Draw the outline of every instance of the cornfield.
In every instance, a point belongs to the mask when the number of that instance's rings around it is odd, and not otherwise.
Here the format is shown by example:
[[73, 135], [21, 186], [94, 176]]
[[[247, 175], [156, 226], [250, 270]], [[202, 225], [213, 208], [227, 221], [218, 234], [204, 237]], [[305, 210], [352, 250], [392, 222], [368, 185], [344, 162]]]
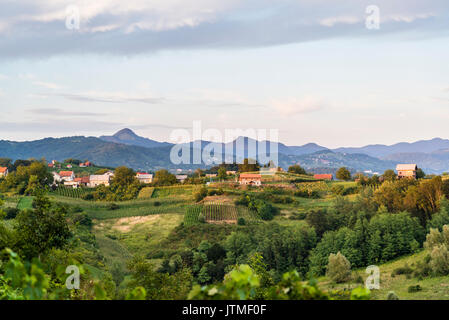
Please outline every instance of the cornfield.
[[94, 189], [88, 188], [75, 188], [77, 189], [72, 188], [68, 188], [60, 186], [55, 190], [50, 193], [66, 197], [76, 198], [80, 198], [84, 195], [88, 193], [90, 193], [94, 191]]
[[221, 203], [207, 203], [209, 204], [189, 206], [186, 211], [184, 218], [184, 225], [189, 226], [197, 224], [202, 220], [208, 223], [237, 223], [238, 218], [244, 218], [247, 223], [260, 221], [257, 213], [245, 207], [238, 207], [233, 205]]
[[152, 198], [153, 193], [155, 188], [153, 187], [144, 187], [146, 188], [142, 188], [140, 192], [139, 191], [138, 199], [148, 199]]

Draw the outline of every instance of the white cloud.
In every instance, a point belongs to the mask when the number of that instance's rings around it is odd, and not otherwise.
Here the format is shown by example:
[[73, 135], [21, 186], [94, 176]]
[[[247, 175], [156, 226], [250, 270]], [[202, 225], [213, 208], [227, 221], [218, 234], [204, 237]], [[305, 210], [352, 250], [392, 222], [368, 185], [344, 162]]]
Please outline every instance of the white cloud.
[[322, 26], [332, 27], [337, 24], [354, 24], [358, 23], [362, 21], [362, 17], [350, 16], [338, 16], [336, 17], [331, 17], [319, 20], [319, 24], [324, 25]]
[[323, 99], [311, 96], [307, 96], [300, 99], [295, 98], [291, 98], [282, 100], [273, 100], [271, 103], [275, 110], [281, 114], [285, 116], [289, 116], [297, 114], [302, 114], [314, 112], [319, 111], [326, 108], [326, 104]]
[[39, 81], [34, 81], [33, 84], [35, 84], [35, 85], [49, 89], [56, 90], [64, 88], [64, 86], [55, 83]]

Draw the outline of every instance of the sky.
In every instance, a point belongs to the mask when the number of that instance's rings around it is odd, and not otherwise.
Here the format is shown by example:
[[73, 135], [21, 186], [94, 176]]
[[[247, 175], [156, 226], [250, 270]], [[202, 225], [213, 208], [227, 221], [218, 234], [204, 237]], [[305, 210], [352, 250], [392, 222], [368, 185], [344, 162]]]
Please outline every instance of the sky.
[[345, 0], [166, 0], [162, 1], [126, 0], [71, 0], [0, 0], [0, 140], [26, 141], [47, 137], [110, 135], [125, 127], [133, 130], [139, 135], [160, 141], [170, 141], [170, 135], [177, 129], [191, 130], [194, 121], [200, 121], [203, 129], [215, 129], [224, 133], [226, 129], [278, 129], [280, 141], [288, 145], [299, 145], [314, 142], [327, 147], [360, 146], [370, 144], [391, 144], [403, 141], [409, 142], [437, 137], [449, 138], [449, 3], [445, 0]]

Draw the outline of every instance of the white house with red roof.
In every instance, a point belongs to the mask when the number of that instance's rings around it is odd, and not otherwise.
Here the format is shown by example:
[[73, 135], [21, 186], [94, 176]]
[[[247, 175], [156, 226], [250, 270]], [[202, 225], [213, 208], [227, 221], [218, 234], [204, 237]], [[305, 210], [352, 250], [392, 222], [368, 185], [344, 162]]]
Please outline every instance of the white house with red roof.
[[150, 174], [141, 172], [137, 172], [136, 177], [139, 181], [139, 182], [147, 184], [152, 183], [153, 179], [153, 174]]
[[0, 177], [5, 177], [7, 176], [9, 172], [8, 173], [8, 168], [6, 167], [0, 167]]

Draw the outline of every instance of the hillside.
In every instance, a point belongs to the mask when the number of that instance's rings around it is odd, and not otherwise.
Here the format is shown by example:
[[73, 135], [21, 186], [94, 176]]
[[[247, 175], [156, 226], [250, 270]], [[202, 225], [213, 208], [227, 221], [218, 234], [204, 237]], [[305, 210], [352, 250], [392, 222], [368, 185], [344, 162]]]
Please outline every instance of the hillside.
[[100, 136], [99, 139], [108, 142], [120, 143], [123, 144], [144, 147], [149, 148], [168, 147], [173, 145], [165, 142], [160, 142], [146, 138], [141, 137], [135, 134], [132, 130], [126, 128], [119, 131], [111, 136]]
[[64, 138], [49, 138], [27, 142], [22, 142], [0, 141], [0, 156], [13, 159], [44, 158], [48, 160], [55, 160], [62, 161], [68, 158], [87, 159], [100, 166], [115, 167], [123, 165], [136, 169], [143, 169], [172, 168], [174, 167], [169, 160], [170, 147], [154, 148], [153, 149], [109, 142], [93, 137], [68, 137]]

